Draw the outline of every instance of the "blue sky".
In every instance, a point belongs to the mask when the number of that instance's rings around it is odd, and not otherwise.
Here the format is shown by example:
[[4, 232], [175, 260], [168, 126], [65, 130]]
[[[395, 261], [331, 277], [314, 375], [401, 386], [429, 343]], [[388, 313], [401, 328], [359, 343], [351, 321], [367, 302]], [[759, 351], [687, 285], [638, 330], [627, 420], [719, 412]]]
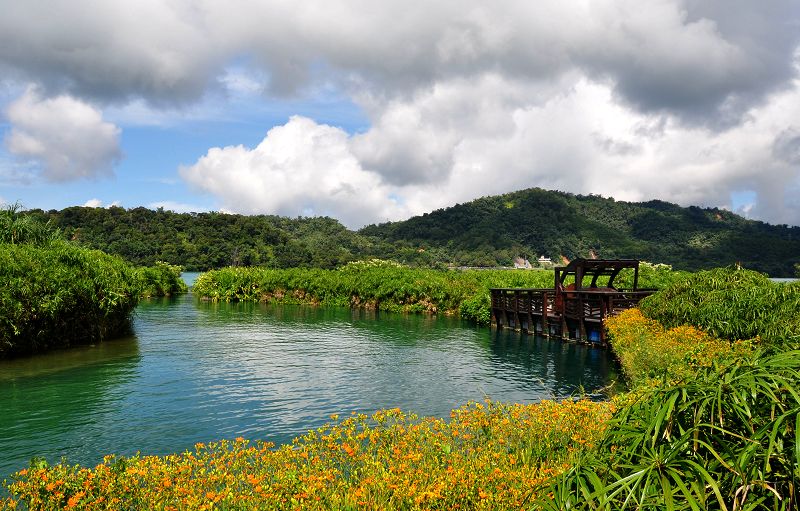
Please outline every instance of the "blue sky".
[[509, 1], [491, 7], [473, 0], [430, 3], [355, 0], [288, 4], [270, 1], [83, 1], [0, 1], [0, 200], [45, 209], [87, 204], [296, 215], [329, 215], [352, 227], [402, 218], [476, 198], [535, 186], [634, 201], [658, 199], [689, 205], [724, 207], [772, 223], [800, 224], [800, 4], [790, 0], [760, 2], [712, 0], [599, 0], [583, 3]]
[[[171, 107], [157, 109], [140, 103], [110, 109], [105, 117], [121, 129], [120, 145], [121, 157], [114, 165], [114, 176], [61, 182], [50, 182], [32, 177], [24, 182], [7, 181], [0, 185], [1, 196], [9, 202], [19, 202], [27, 208], [58, 209], [94, 201], [105, 206], [114, 204], [126, 207], [146, 206], [185, 211], [208, 211], [220, 208], [210, 194], [195, 190], [180, 177], [178, 170], [181, 166], [191, 165], [210, 148], [242, 145], [255, 148], [272, 127], [285, 124], [294, 115], [306, 116], [354, 133], [367, 130], [370, 123], [359, 107], [344, 96], [328, 93], [307, 98], [273, 99], [260, 94], [248, 94], [242, 97], [214, 94], [195, 105]], [[0, 166], [24, 168], [27, 174], [36, 174], [37, 162], [14, 157], [4, 146], [0, 150]], [[5, 121], [0, 128], [5, 134], [11, 130], [11, 124]]]

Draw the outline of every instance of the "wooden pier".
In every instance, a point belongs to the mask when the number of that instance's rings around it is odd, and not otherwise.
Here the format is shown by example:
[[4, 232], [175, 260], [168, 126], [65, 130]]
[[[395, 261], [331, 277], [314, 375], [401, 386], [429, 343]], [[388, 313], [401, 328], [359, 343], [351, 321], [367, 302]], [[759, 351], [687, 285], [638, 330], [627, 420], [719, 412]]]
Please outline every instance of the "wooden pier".
[[[576, 259], [566, 266], [555, 268], [555, 281], [553, 289], [491, 288], [492, 325], [498, 328], [508, 328], [528, 333], [605, 346], [607, 342], [604, 324], [605, 319], [627, 309], [635, 307], [641, 299], [653, 293], [654, 289], [638, 289], [638, 260], [598, 260]], [[629, 290], [614, 288], [614, 280], [626, 267], [634, 270], [633, 287]]]

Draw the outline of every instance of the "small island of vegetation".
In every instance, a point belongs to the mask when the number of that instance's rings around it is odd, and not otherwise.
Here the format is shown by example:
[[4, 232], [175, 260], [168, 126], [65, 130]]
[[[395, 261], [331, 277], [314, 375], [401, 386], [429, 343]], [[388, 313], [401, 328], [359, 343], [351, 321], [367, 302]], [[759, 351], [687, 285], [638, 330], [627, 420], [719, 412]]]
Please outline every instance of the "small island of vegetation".
[[121, 335], [129, 328], [130, 315], [141, 297], [162, 296], [186, 291], [186, 286], [180, 278], [180, 268], [163, 263], [148, 267], [134, 267], [116, 256], [79, 246], [63, 239], [60, 232], [50, 224], [41, 222], [30, 216], [20, 214], [16, 205], [0, 211], [0, 281], [4, 282], [0, 290], [0, 358], [36, 353], [81, 344], [90, 344]]

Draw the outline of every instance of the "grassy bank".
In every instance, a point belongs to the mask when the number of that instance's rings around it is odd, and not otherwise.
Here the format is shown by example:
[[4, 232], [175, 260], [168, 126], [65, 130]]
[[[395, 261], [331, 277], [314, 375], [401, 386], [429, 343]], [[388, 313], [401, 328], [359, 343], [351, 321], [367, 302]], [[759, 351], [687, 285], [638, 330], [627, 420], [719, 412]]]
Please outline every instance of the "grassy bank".
[[349, 264], [337, 270], [305, 269], [227, 268], [206, 272], [199, 277], [193, 287], [193, 293], [204, 299], [228, 301], [259, 301], [281, 303], [296, 303], [363, 308], [399, 312], [424, 312], [460, 315], [486, 325], [490, 320], [488, 287], [537, 287], [552, 286], [553, 274], [549, 271], [517, 271], [511, 270], [459, 271], [407, 268], [390, 262], [374, 260]]
[[[465, 271], [410, 268], [386, 261], [373, 260], [349, 264], [337, 270], [329, 270], [298, 268], [279, 270], [275, 269], [231, 267], [204, 273], [196, 280], [193, 291], [199, 298], [218, 301], [253, 301], [358, 307], [398, 312], [422, 312], [452, 314], [487, 325], [490, 320], [490, 302], [489, 287], [553, 287], [554, 276], [553, 270], [471, 270]], [[640, 287], [660, 287], [684, 275], [665, 265], [651, 265], [644, 263], [640, 272]], [[632, 276], [626, 273], [617, 280], [620, 286], [631, 286]]]

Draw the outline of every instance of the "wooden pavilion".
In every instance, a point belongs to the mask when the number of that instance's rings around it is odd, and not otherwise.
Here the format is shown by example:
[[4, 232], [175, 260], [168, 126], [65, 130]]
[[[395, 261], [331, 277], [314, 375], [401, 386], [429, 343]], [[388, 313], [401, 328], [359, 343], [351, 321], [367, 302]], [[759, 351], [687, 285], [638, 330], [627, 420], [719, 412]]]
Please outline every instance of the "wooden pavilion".
[[[528, 333], [602, 345], [606, 345], [605, 319], [622, 311], [636, 306], [641, 299], [653, 293], [654, 289], [638, 289], [639, 261], [630, 259], [575, 259], [567, 265], [555, 268], [553, 289], [501, 288], [491, 288], [492, 325], [498, 328], [509, 328]], [[615, 285], [615, 280], [624, 269], [631, 269], [633, 273], [632, 288], [619, 290]]]

